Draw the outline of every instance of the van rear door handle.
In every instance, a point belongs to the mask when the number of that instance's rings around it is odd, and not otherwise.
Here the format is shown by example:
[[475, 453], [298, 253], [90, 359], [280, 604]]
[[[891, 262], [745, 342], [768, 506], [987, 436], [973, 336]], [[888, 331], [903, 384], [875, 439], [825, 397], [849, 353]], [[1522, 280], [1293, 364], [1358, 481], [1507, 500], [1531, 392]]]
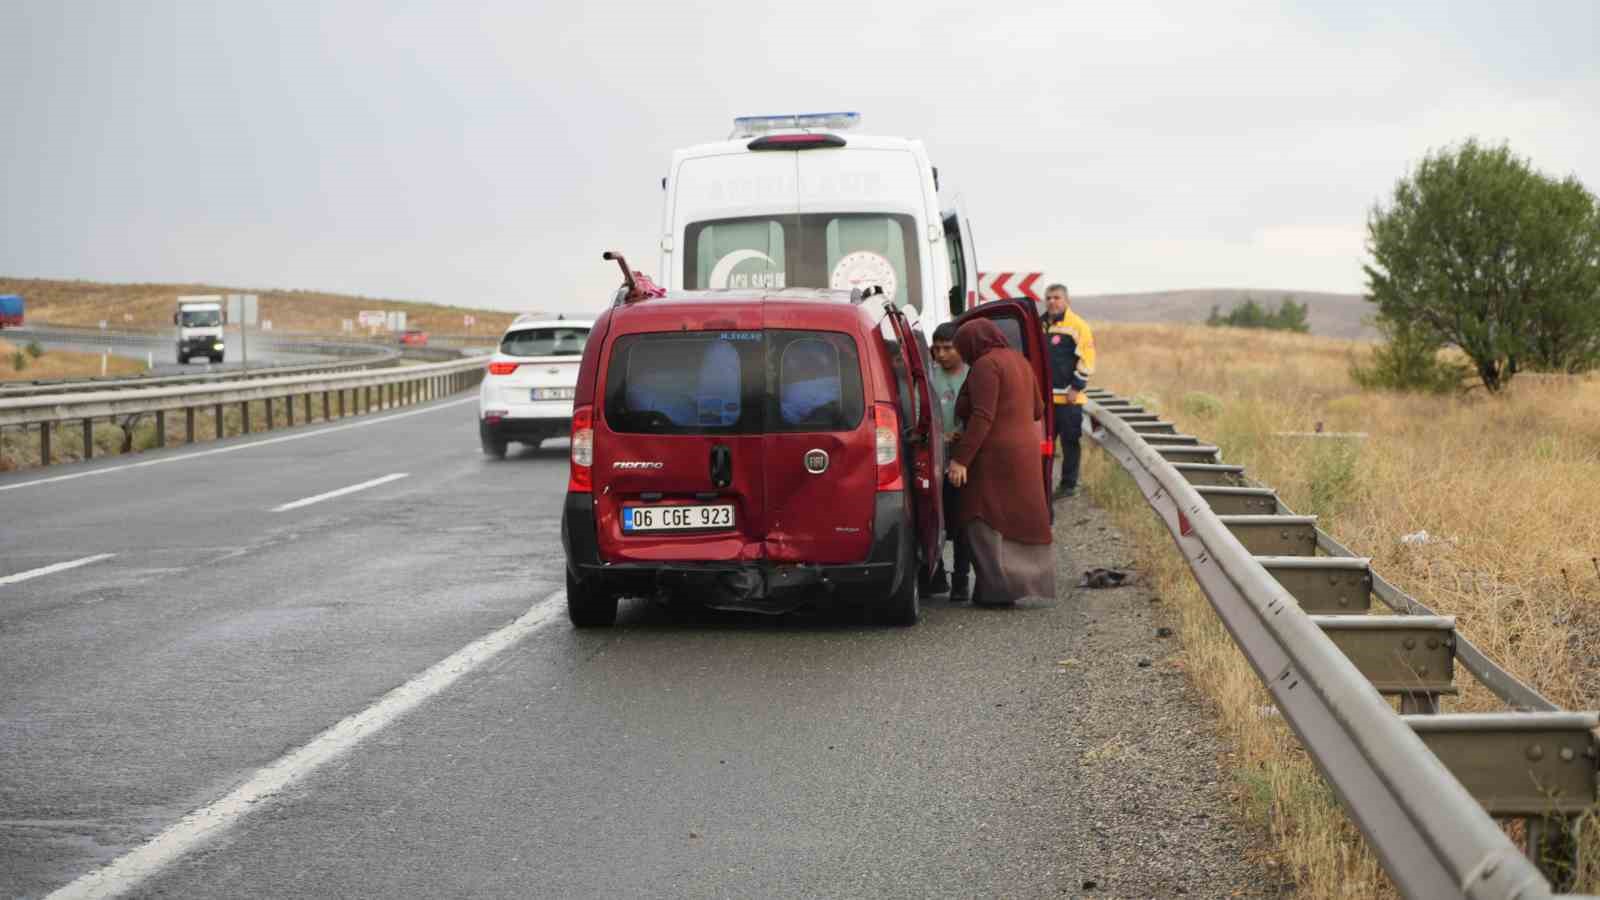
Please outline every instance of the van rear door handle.
[[713, 486], [720, 489], [728, 487], [731, 483], [732, 473], [731, 450], [725, 445], [718, 444], [713, 446], [710, 453], [710, 476]]

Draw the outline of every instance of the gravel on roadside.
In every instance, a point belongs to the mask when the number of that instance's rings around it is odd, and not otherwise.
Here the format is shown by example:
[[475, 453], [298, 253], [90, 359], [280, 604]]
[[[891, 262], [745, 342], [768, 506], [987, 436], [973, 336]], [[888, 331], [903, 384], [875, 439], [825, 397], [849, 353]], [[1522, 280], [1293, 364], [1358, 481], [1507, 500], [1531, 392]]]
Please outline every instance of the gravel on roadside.
[[[1057, 677], [1069, 681], [1066, 699], [1073, 711], [1070, 741], [1078, 798], [1081, 881], [1075, 897], [1279, 897], [1291, 895], [1294, 887], [1272, 862], [1269, 836], [1242, 818], [1235, 781], [1224, 768], [1229, 749], [1216, 733], [1211, 712], [1184, 676], [1176, 620], [1138, 575], [1138, 566], [1126, 539], [1112, 526], [1109, 515], [1080, 496], [1055, 502], [1058, 600], [1080, 621], [1079, 637], [1057, 662]], [[1132, 576], [1122, 586], [1102, 589], [1077, 587], [1083, 572], [1097, 568], [1123, 570]]]

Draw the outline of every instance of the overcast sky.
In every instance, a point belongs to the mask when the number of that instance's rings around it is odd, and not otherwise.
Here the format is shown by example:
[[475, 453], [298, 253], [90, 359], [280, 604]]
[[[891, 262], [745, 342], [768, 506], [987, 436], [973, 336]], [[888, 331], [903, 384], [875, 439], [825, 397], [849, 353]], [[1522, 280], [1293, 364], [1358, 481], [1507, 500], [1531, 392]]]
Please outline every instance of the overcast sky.
[[851, 108], [863, 113], [864, 131], [920, 137], [973, 218], [982, 269], [1043, 269], [1081, 294], [1213, 286], [1359, 292], [1365, 213], [1428, 150], [1471, 136], [1502, 141], [1549, 173], [1576, 175], [1600, 191], [1600, 3], [1593, 2], [1039, 3], [814, 2], [520, 3], [0, 2], [0, 126], [8, 131], [0, 174], [0, 275], [318, 289], [509, 308], [593, 310], [617, 282], [599, 251], [617, 247], [654, 275], [664, 173], [673, 148], [726, 137], [734, 115]]

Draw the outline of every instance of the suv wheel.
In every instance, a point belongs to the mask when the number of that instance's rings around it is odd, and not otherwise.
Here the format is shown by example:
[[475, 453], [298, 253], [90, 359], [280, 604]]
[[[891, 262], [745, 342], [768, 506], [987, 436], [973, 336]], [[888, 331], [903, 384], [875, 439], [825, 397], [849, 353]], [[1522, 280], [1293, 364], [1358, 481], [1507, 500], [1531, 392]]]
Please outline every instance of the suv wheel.
[[498, 440], [485, 437], [481, 439], [481, 444], [483, 452], [488, 456], [496, 460], [503, 460], [507, 457], [508, 442], [503, 440]]
[[569, 617], [573, 625], [578, 628], [609, 627], [614, 625], [618, 609], [617, 597], [578, 582], [568, 570], [566, 595]]

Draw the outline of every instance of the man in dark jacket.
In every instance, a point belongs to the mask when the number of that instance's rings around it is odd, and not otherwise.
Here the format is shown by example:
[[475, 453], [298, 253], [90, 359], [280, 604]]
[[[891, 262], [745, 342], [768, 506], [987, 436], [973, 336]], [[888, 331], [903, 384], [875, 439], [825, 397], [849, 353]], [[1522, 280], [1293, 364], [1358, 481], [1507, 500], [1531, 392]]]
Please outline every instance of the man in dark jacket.
[[1046, 292], [1047, 313], [1044, 322], [1045, 335], [1049, 354], [1054, 395], [1056, 432], [1062, 446], [1063, 458], [1059, 486], [1054, 495], [1057, 499], [1076, 494], [1080, 466], [1083, 407], [1087, 399], [1083, 392], [1094, 370], [1095, 352], [1092, 333], [1087, 323], [1070, 309], [1068, 290], [1064, 284], [1049, 285]]

